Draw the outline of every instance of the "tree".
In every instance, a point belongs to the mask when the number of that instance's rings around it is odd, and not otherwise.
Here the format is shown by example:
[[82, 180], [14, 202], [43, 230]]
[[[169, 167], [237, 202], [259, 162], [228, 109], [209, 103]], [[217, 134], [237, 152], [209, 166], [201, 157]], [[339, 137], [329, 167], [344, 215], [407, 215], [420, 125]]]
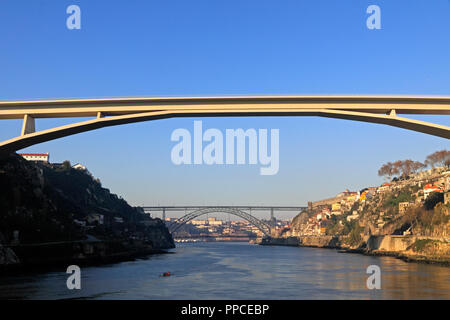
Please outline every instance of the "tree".
[[418, 161], [414, 161], [412, 168], [412, 169], [414, 173], [421, 170], [427, 166], [425, 164]]
[[384, 177], [388, 175], [388, 173], [387, 164], [383, 164], [378, 171], [378, 176], [384, 176]]
[[445, 150], [441, 150], [433, 153], [427, 156], [426, 159], [425, 164], [430, 166], [434, 169], [436, 165], [439, 166], [446, 166], [450, 165], [450, 151]]
[[70, 161], [66, 160], [64, 162], [63, 160], [62, 167], [64, 170], [69, 170], [71, 169], [71, 165]]
[[392, 177], [398, 175], [400, 171], [401, 163], [401, 161], [397, 161], [393, 163], [389, 162], [383, 166], [385, 166], [386, 175], [388, 176], [388, 177], [390, 181]]
[[405, 178], [411, 174], [416, 172], [426, 166], [423, 163], [416, 161], [411, 160], [407, 159], [409, 160], [398, 161], [398, 163], [396, 162], [402, 174], [401, 177]]
[[389, 162], [383, 165], [378, 171], [378, 175], [387, 177], [390, 181], [393, 176], [397, 176], [402, 178], [406, 178], [412, 173], [414, 173], [426, 167], [426, 165], [420, 162], [411, 160], [398, 160], [393, 163]]
[[393, 175], [400, 176], [400, 172], [402, 172], [403, 162], [404, 161], [398, 160], [393, 163], [392, 174]]
[[441, 152], [440, 150], [440, 157], [439, 155], [437, 164], [440, 166], [448, 166], [450, 163], [450, 151], [446, 150], [442, 150]]
[[378, 171], [378, 175], [381, 176], [388, 177], [390, 181], [391, 179], [393, 166], [394, 165], [390, 162], [387, 163], [382, 165], [380, 169]]

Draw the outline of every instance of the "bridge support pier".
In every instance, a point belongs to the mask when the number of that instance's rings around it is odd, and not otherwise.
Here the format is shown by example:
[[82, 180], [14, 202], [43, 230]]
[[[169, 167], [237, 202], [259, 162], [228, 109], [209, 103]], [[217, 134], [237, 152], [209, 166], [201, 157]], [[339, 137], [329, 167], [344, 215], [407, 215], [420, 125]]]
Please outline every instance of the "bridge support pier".
[[25, 114], [22, 127], [21, 136], [23, 136], [27, 134], [34, 133], [35, 131], [35, 118], [27, 114]]

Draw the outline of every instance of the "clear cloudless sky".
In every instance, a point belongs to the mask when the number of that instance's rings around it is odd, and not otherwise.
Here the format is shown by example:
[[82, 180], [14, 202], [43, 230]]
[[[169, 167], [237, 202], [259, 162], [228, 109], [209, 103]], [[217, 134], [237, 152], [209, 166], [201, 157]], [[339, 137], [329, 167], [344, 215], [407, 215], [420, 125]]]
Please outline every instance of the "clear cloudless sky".
[[[344, 94], [450, 95], [450, 0], [390, 1], [259, 0], [85, 1], [43, 1], [1, 0], [0, 5], [0, 100], [42, 99], [88, 97], [178, 96]], [[169, 157], [174, 144], [169, 138], [175, 128], [193, 129], [193, 118], [163, 120], [105, 128], [44, 143], [22, 150], [28, 152], [50, 152], [52, 162], [69, 161], [83, 164], [113, 192], [123, 196], [131, 205], [304, 205], [309, 201], [332, 196], [345, 189], [355, 190], [383, 183], [377, 172], [382, 163], [402, 159], [424, 160], [427, 154], [450, 147], [449, 140], [387, 126], [342, 120], [311, 117], [279, 117], [249, 118], [203, 118], [203, 128], [233, 129], [263, 128], [280, 130], [280, 171], [274, 176], [259, 176], [259, 166], [175, 166]], [[0, 120], [0, 140], [11, 138], [20, 133], [21, 120]], [[381, 9], [381, 30], [370, 30], [366, 27], [367, 7], [376, 3]], [[81, 7], [81, 30], [68, 30], [66, 9], [71, 3]], [[39, 119], [36, 124], [38, 130], [69, 123], [80, 119]], [[450, 125], [449, 116], [413, 116], [417, 119]]]

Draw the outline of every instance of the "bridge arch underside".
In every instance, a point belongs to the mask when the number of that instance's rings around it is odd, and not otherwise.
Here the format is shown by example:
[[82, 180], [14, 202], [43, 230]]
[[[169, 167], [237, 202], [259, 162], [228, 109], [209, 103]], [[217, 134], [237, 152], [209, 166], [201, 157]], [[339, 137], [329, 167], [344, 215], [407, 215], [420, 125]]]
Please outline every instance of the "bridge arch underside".
[[[0, 152], [12, 152], [40, 143], [80, 133], [105, 127], [132, 123], [177, 117], [212, 117], [255, 116], [314, 116], [349, 120], [383, 124], [415, 131], [450, 139], [450, 128], [446, 126], [402, 117], [393, 114], [387, 115], [353, 111], [329, 109], [314, 109], [294, 108], [281, 108], [235, 109], [231, 108], [206, 110], [208, 109], [178, 110], [168, 110], [145, 112], [131, 114], [100, 117], [85, 121], [40, 131], [27, 133], [0, 143]], [[34, 117], [33, 119], [33, 129], [34, 127]], [[24, 123], [24, 128], [28, 124]]]
[[203, 209], [199, 209], [187, 214], [179, 219], [171, 225], [169, 227], [169, 231], [172, 233], [178, 230], [182, 226], [188, 222], [200, 216], [210, 213], [228, 213], [242, 218], [258, 228], [262, 232], [267, 236], [270, 236], [270, 226], [264, 222], [249, 214], [241, 210], [233, 208], [207, 208]]

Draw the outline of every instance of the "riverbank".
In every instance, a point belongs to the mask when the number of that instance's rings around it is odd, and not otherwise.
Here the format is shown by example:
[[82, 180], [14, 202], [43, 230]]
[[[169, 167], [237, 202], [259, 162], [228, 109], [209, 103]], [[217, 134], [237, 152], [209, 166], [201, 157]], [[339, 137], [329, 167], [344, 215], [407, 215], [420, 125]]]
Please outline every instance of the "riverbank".
[[312, 236], [304, 236], [280, 238], [265, 238], [258, 244], [263, 245], [271, 245], [321, 248], [338, 250], [344, 253], [355, 253], [373, 256], [388, 256], [397, 258], [407, 262], [414, 262], [440, 265], [450, 267], [450, 243], [445, 239], [441, 239], [417, 236], [399, 236], [393, 235], [367, 236], [357, 245], [352, 246], [347, 244], [348, 237], [342, 236]]
[[95, 240], [93, 241], [68, 241], [21, 245], [5, 246], [2, 249], [14, 255], [10, 257], [10, 263], [1, 265], [0, 271], [7, 273], [11, 273], [40, 270], [49, 270], [62, 267], [66, 267], [73, 264], [80, 266], [88, 266], [101, 265], [126, 261], [130, 261], [135, 259], [155, 254], [163, 254], [169, 252], [163, 249], [155, 248], [148, 244], [137, 242], [110, 240]]

